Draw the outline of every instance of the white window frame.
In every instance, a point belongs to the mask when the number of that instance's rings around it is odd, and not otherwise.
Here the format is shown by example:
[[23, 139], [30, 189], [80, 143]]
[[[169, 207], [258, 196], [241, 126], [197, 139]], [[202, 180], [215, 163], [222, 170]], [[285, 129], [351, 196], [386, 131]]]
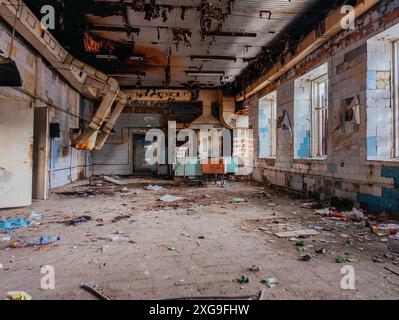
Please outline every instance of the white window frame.
[[393, 147], [394, 149], [393, 156], [395, 159], [399, 159], [399, 40], [394, 42], [393, 43], [393, 61], [392, 94], [394, 104], [393, 131]]
[[[263, 159], [276, 159], [277, 153], [277, 91], [274, 91], [259, 99], [259, 109], [261, 104], [264, 101], [273, 101], [271, 104], [271, 108], [270, 112], [271, 112], [270, 134], [270, 150], [269, 150], [271, 155], [270, 157], [266, 157], [258, 158]], [[259, 145], [261, 143], [260, 136], [258, 136], [259, 141]], [[260, 119], [258, 119], [258, 123], [260, 123]]]
[[[310, 84], [311, 98], [310, 108], [311, 122], [311, 152], [312, 158], [319, 159], [327, 159], [327, 131], [328, 123], [329, 83], [328, 74], [325, 74], [315, 79], [312, 79]], [[321, 101], [320, 92], [320, 85], [324, 84], [325, 82], [327, 90], [325, 100], [324, 102]]]

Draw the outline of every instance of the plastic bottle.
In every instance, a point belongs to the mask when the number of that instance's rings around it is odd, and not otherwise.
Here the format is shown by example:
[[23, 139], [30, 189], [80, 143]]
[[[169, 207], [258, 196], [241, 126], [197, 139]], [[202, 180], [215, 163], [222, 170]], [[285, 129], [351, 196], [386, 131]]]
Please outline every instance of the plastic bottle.
[[43, 236], [39, 237], [29, 238], [23, 240], [17, 241], [12, 244], [12, 247], [16, 248], [27, 247], [37, 246], [44, 245], [52, 244], [53, 243], [61, 240], [60, 236], [55, 237], [47, 236]]
[[10, 245], [11, 241], [11, 237], [9, 236], [0, 236], [0, 249], [8, 248]]

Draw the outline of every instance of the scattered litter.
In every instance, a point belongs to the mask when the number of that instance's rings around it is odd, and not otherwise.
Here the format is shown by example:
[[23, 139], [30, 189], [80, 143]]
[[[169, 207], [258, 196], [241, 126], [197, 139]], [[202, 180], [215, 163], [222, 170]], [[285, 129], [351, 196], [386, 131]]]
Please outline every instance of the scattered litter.
[[93, 287], [82, 283], [81, 286], [81, 288], [92, 294], [98, 298], [102, 300], [110, 300], [112, 299], [108, 297], [102, 293], [97, 289], [99, 287]]
[[11, 237], [9, 236], [1, 236], [0, 239], [0, 249], [8, 248], [10, 245], [11, 241]]
[[342, 257], [336, 257], [335, 260], [336, 263], [341, 263], [339, 264], [344, 263], [348, 261], [344, 258]]
[[302, 261], [303, 261], [307, 262], [311, 260], [313, 258], [308, 254], [301, 256], [299, 260]]
[[39, 237], [36, 237], [28, 238], [20, 240], [16, 240], [11, 242], [10, 247], [15, 248], [21, 248], [39, 246], [48, 245], [59, 241], [62, 239], [58, 236], [54, 237], [50, 236], [43, 236]]
[[127, 183], [113, 178], [108, 176], [104, 176], [103, 179], [108, 182], [121, 186], [127, 185]]
[[324, 217], [334, 218], [339, 219], [346, 222], [351, 221], [349, 220], [361, 221], [366, 218], [362, 210], [355, 208], [357, 207], [352, 207], [351, 211], [338, 212], [335, 208], [323, 208], [315, 210], [315, 213]]
[[372, 224], [371, 227], [371, 232], [379, 236], [383, 236], [394, 235], [398, 233], [399, 229], [399, 224], [395, 223], [381, 223], [377, 224]]
[[124, 187], [119, 191], [122, 193], [128, 193], [129, 191], [130, 190], [126, 187]]
[[25, 292], [21, 291], [9, 291], [11, 292], [7, 292], [7, 296], [6, 300], [12, 300], [16, 301], [31, 300], [33, 299], [32, 296], [31, 296]]
[[296, 245], [297, 249], [301, 252], [303, 252], [307, 250], [308, 249], [304, 241], [299, 241], [301, 242], [297, 242]]
[[111, 242], [123, 241], [122, 237], [121, 237], [117, 235], [106, 235], [108, 236], [98, 238], [99, 240], [103, 240]]
[[185, 199], [183, 197], [179, 197], [168, 194], [164, 196], [159, 199], [160, 201], [165, 202], [175, 202], [180, 201]]
[[152, 191], [159, 192], [163, 190], [163, 187], [158, 185], [149, 185], [146, 189], [150, 191]]
[[245, 203], [247, 201], [243, 198], [236, 197], [232, 199], [232, 203], [235, 204]]
[[244, 275], [242, 275], [241, 278], [237, 279], [237, 283], [238, 282], [241, 284], [248, 284], [250, 280], [249, 277], [248, 277]]
[[320, 254], [326, 254], [327, 250], [324, 248], [319, 249], [315, 250], [315, 253]]
[[29, 220], [28, 220], [24, 218], [18, 217], [16, 218], [11, 218], [4, 221], [0, 221], [0, 231], [1, 229], [5, 230], [6, 233], [10, 233], [15, 229], [28, 227], [30, 224]]
[[221, 180], [223, 181], [217, 181], [216, 183], [216, 187], [219, 188], [226, 188], [230, 187], [230, 183], [226, 180]]
[[41, 222], [43, 218], [43, 214], [34, 212], [33, 210], [28, 219], [31, 225], [37, 225], [41, 223], [39, 222]]
[[389, 252], [384, 252], [383, 256], [388, 259], [392, 259], [393, 261], [394, 257], [393, 254], [392, 254]]
[[323, 206], [320, 203], [316, 202], [308, 202], [306, 203], [302, 203], [301, 206], [302, 208], [313, 209], [319, 209]]
[[82, 216], [80, 217], [67, 222], [66, 224], [69, 226], [77, 226], [86, 223], [93, 219], [89, 216]]
[[315, 230], [308, 229], [306, 230], [288, 231], [286, 232], [275, 233], [275, 237], [276, 236], [280, 238], [288, 238], [302, 236], [309, 236], [320, 235], [318, 234], [320, 233]]
[[324, 209], [315, 210], [315, 213], [322, 216], [329, 216], [330, 214], [330, 209], [328, 208], [322, 208]]
[[279, 279], [278, 279], [274, 277], [268, 277], [266, 278], [260, 282], [264, 284], [268, 287], [271, 288], [272, 288], [279, 284]]
[[254, 265], [250, 268], [249, 267], [249, 271], [254, 272], [260, 272], [262, 270], [260, 266]]
[[112, 223], [116, 223], [122, 220], [125, 220], [131, 218], [131, 216], [129, 215], [120, 215], [122, 216], [118, 216], [112, 219], [111, 222]]

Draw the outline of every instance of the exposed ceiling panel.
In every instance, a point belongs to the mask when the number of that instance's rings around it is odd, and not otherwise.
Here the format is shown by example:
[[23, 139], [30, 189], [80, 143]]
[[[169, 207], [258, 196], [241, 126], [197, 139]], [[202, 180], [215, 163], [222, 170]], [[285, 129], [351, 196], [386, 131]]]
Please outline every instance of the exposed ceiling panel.
[[[168, 50], [172, 49], [171, 70], [171, 81], [170, 86], [175, 87], [193, 80], [198, 81], [205, 85], [221, 86], [221, 80], [221, 76], [187, 76], [186, 70], [222, 71], [226, 74], [222, 81], [234, 82], [236, 76], [249, 64], [243, 61], [243, 58], [254, 58], [261, 50], [295, 18], [306, 11], [315, 1], [311, 0], [291, 1], [280, 1], [270, 0], [266, 1], [248, 0], [234, 2], [231, 13], [223, 23], [223, 32], [239, 32], [256, 33], [257, 37], [206, 36], [204, 42], [201, 36], [200, 19], [200, 12], [196, 9], [201, 6], [201, 0], [186, 0], [164, 1], [158, 0], [156, 4], [161, 5], [176, 6], [173, 10], [167, 12], [168, 20], [164, 23], [161, 17], [150, 21], [144, 20], [145, 13], [128, 9], [128, 18], [131, 26], [141, 28], [138, 35], [133, 34], [130, 38], [124, 32], [95, 31], [99, 36], [119, 42], [134, 41], [138, 52], [144, 52], [145, 48], [151, 52], [157, 53], [158, 58], [150, 64], [153, 70], [147, 71], [142, 83], [145, 86], [161, 86], [165, 78], [163, 71], [166, 61]], [[87, 15], [89, 23], [93, 25], [110, 26], [124, 26], [124, 19], [118, 16], [102, 17]], [[182, 42], [177, 46], [173, 40], [173, 28], [189, 29], [192, 33], [191, 48], [186, 48]], [[237, 62], [231, 62], [211, 60], [207, 61], [193, 61], [189, 58], [193, 55], [232, 56], [237, 57]], [[122, 86], [132, 86], [136, 85], [136, 79], [129, 77], [117, 77]], [[189, 7], [184, 20], [181, 19], [181, 6]], [[229, 1], [223, 0], [220, 4], [225, 12], [229, 4]], [[212, 30], [216, 30], [217, 26], [213, 24]], [[100, 3], [105, 1], [95, 0]], [[268, 12], [271, 12], [270, 20]], [[215, 5], [220, 3], [216, 0]]]
[[[68, 47], [80, 58], [117, 78], [122, 86], [130, 86], [159, 87], [167, 85], [171, 87], [181, 87], [193, 80], [204, 86], [216, 87], [232, 82], [240, 75], [250, 62], [262, 52], [262, 48], [271, 44], [297, 18], [309, 12], [319, 0], [242, 0], [238, 1], [224, 0], [154, 0], [160, 15], [154, 19], [146, 19], [146, 12], [139, 12], [132, 4], [137, 1], [103, 0], [64, 0], [66, 8], [68, 22], [62, 32], [69, 33], [67, 37], [63, 36]], [[115, 56], [90, 54], [77, 50], [75, 45], [83, 36], [83, 32], [87, 32], [96, 39], [104, 39], [134, 47], [134, 54], [145, 55], [143, 60], [129, 60], [121, 62]], [[206, 30], [221, 35], [204, 36], [204, 27], [201, 28], [201, 7], [205, 2], [220, 8], [223, 14], [223, 21], [214, 18]], [[187, 36], [187, 44], [184, 40], [177, 43], [174, 39], [174, 32], [176, 28], [189, 32], [191, 36]], [[191, 59], [192, 55], [201, 56], [213, 56], [213, 59]], [[219, 60], [217, 56], [237, 58], [235, 61]], [[153, 0], [145, 0], [147, 5]], [[74, 23], [69, 21], [75, 19]]]

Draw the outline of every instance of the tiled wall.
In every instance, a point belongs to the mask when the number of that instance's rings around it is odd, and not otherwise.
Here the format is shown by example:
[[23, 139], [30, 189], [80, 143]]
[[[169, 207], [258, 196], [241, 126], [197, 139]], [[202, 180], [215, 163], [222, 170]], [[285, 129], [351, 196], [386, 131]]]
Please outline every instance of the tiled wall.
[[145, 114], [123, 113], [117, 122], [114, 129], [116, 133], [109, 138], [101, 151], [95, 151], [93, 154], [93, 171], [95, 175], [109, 175], [113, 174], [118, 175], [131, 175], [133, 172], [133, 154], [132, 150], [133, 146], [132, 138], [134, 134], [145, 134], [150, 128], [161, 128], [161, 114]]
[[[37, 95], [44, 101], [54, 104], [56, 108], [49, 107], [49, 122], [56, 122], [60, 123], [61, 131], [61, 137], [49, 140], [50, 147], [49, 156], [49, 184], [50, 188], [62, 186], [81, 178], [90, 176], [92, 172], [90, 152], [83, 152], [74, 150], [70, 145], [70, 128], [79, 128], [79, 115], [89, 120], [93, 110], [93, 103], [81, 97], [79, 93], [61, 79], [56, 72], [49, 68], [41, 58], [37, 58], [37, 54], [25, 42], [18, 38], [14, 42], [14, 48], [10, 57], [15, 60], [23, 80], [23, 84], [22, 89], [33, 95]], [[4, 24], [0, 23], [0, 49], [7, 54], [9, 50], [9, 45], [11, 41], [11, 32]], [[31, 96], [14, 89], [3, 86], [0, 90], [0, 96], [9, 97], [19, 97], [30, 101], [34, 101]], [[46, 104], [42, 101], [36, 102], [36, 106], [45, 108]]]
[[[387, 136], [392, 129], [387, 123], [391, 110], [386, 99], [388, 68], [379, 65], [372, 68], [372, 72], [368, 72], [368, 59], [379, 64], [385, 61], [382, 57], [372, 57], [373, 53], [383, 54], [384, 47], [368, 50], [367, 40], [399, 22], [399, 0], [383, 1], [363, 16], [356, 20], [356, 30], [345, 30], [334, 37], [270, 86], [246, 101], [250, 108], [250, 124], [255, 134], [254, 155], [254, 179], [306, 192], [324, 199], [334, 196], [350, 199], [375, 212], [387, 210], [398, 216], [399, 210], [396, 189], [399, 178], [399, 163], [390, 161], [372, 161], [366, 157], [368, 152], [389, 158], [390, 154], [387, 141], [380, 138]], [[327, 160], [296, 159], [294, 155], [295, 146], [306, 141], [308, 129], [305, 120], [306, 116], [300, 113], [299, 104], [295, 102], [304, 90], [298, 79], [324, 63], [328, 63], [329, 85], [329, 108], [327, 154]], [[273, 91], [277, 86], [277, 117], [287, 113], [293, 129], [289, 130], [277, 129], [277, 157], [273, 162], [258, 158], [258, 99]], [[369, 112], [371, 108], [384, 110], [385, 126], [380, 125], [379, 117]], [[369, 137], [376, 137], [377, 150], [373, 149]], [[356, 109], [360, 110], [358, 119], [350, 111]], [[375, 89], [378, 92], [368, 92]]]

